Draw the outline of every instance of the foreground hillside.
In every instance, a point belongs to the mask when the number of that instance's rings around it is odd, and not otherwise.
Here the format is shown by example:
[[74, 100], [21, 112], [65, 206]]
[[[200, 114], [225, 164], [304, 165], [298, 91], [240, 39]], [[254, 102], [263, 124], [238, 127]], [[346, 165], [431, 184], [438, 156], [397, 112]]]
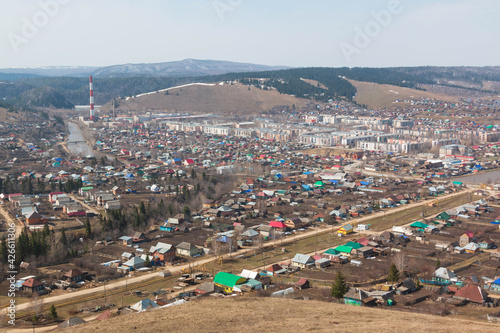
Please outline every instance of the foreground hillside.
[[315, 301], [263, 298], [234, 298], [216, 299], [209, 297], [205, 299], [193, 301], [183, 305], [139, 314], [131, 314], [114, 318], [104, 321], [96, 321], [63, 330], [76, 333], [101, 332], [261, 332], [305, 332], [309, 331], [320, 332], [420, 332], [498, 332], [499, 325], [485, 323], [379, 309], [365, 308]]
[[[161, 92], [128, 99], [128, 100], [123, 99], [119, 100], [117, 110], [126, 112], [131, 111], [156, 111], [206, 113], [240, 115], [258, 114], [277, 106], [287, 105], [291, 107], [294, 105], [298, 108], [305, 106], [308, 100], [301, 99], [272, 90], [264, 90], [239, 84], [229, 85], [230, 84], [218, 85], [211, 86], [205, 85], [196, 85], [168, 90], [168, 94]], [[109, 103], [102, 107], [103, 112], [110, 112], [113, 104]]]

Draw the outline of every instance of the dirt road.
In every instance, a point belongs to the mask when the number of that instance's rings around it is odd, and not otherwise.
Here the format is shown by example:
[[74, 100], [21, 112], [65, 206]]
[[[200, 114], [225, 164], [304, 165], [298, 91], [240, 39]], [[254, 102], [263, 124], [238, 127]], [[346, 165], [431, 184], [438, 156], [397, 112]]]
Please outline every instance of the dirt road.
[[69, 197], [76, 202], [77, 202], [82, 205], [82, 206], [88, 210], [93, 212], [94, 214], [99, 215], [101, 214], [101, 212], [94, 208], [93, 208], [87, 204], [83, 201], [79, 199], [77, 199], [74, 195], [70, 194], [68, 194]]
[[23, 227], [19, 221], [16, 221], [16, 219], [12, 217], [6, 209], [5, 210], [4, 204], [0, 204], [0, 215], [2, 215], [7, 224], [9, 224], [13, 223], [16, 225], [16, 229], [15, 233], [16, 239], [18, 238], [21, 233], [23, 229]]

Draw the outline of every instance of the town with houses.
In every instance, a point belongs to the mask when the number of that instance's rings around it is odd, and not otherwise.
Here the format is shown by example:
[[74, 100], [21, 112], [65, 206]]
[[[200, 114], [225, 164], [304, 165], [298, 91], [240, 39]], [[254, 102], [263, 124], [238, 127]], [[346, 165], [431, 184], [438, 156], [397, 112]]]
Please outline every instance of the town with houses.
[[[18, 317], [27, 323], [49, 325], [56, 319], [44, 314], [50, 305], [63, 320], [61, 328], [84, 323], [90, 315], [98, 321], [118, 315], [180, 305], [205, 296], [282, 297], [338, 301], [349, 306], [389, 308], [493, 322], [500, 321], [500, 174], [498, 160], [500, 152], [500, 125], [485, 124], [476, 114], [490, 115], [499, 110], [498, 102], [465, 101], [453, 105], [435, 100], [412, 100], [409, 110], [372, 111], [350, 103], [331, 101], [296, 110], [278, 108], [244, 121], [208, 114], [151, 113], [137, 114], [101, 114], [97, 122], [80, 115], [52, 116], [44, 121], [2, 121], [0, 175], [0, 214], [2, 234], [15, 225], [19, 270], [15, 282]], [[3, 264], [8, 264], [5, 245], [1, 250]], [[10, 289], [6, 279], [0, 285], [3, 291]], [[4, 308], [9, 300], [0, 297]]]

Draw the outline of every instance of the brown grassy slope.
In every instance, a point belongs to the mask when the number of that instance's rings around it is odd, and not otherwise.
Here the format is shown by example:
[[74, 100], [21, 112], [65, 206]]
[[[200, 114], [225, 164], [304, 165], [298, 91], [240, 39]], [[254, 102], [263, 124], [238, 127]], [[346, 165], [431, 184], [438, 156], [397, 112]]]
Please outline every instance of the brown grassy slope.
[[308, 79], [301, 78], [301, 80], [309, 84], [315, 86], [313, 87], [318, 87], [318, 85], [319, 83], [319, 87], [323, 88], [324, 89], [328, 90], [328, 88], [324, 85], [320, 83], [316, 80]]
[[364, 332], [456, 332], [498, 332], [499, 326], [492, 324], [427, 315], [409, 313], [378, 309], [356, 307], [324, 302], [268, 298], [250, 298], [218, 299], [207, 297], [206, 299], [193, 301], [183, 305], [139, 314], [131, 314], [102, 321], [93, 322], [67, 329], [67, 332], [81, 333], [96, 332], [250, 332]]
[[[169, 90], [169, 94], [165, 96], [165, 92], [161, 92], [132, 99], [119, 101], [118, 111], [154, 111], [171, 112], [175, 111], [180, 112], [188, 112], [202, 114], [208, 113], [233, 115], [237, 114], [242, 115], [257, 114], [270, 109], [275, 106], [284, 105], [303, 107], [308, 103], [308, 100], [302, 99], [272, 91], [263, 90], [253, 87], [249, 91], [248, 86], [237, 84], [231, 85], [225, 84], [222, 86], [218, 85], [214, 86], [193, 86]], [[108, 103], [101, 108], [105, 112], [110, 112], [112, 104]]]
[[456, 101], [457, 97], [413, 89], [407, 88], [384, 84], [379, 84], [366, 82], [362, 82], [353, 80], [348, 80], [357, 88], [357, 93], [354, 99], [357, 103], [368, 105], [374, 108], [389, 108], [398, 104], [392, 103], [397, 99], [401, 100], [410, 99], [418, 99], [422, 97], [427, 98], [432, 98], [444, 101]]
[[0, 120], [1, 122], [10, 121], [18, 121], [20, 117], [20, 115], [15, 113], [11, 113], [7, 112], [7, 109], [1, 108], [0, 109]]
[[500, 93], [500, 82], [496, 81], [483, 81], [483, 90], [487, 90], [496, 92]]

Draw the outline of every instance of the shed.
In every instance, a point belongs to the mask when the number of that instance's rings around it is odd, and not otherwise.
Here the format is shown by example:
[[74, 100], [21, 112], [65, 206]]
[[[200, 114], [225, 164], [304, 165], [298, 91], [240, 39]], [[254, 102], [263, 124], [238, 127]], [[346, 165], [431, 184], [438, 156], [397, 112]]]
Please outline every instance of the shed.
[[300, 278], [295, 284], [295, 288], [300, 289], [306, 289], [310, 287], [310, 285], [309, 280], [308, 280], [304, 278]]

